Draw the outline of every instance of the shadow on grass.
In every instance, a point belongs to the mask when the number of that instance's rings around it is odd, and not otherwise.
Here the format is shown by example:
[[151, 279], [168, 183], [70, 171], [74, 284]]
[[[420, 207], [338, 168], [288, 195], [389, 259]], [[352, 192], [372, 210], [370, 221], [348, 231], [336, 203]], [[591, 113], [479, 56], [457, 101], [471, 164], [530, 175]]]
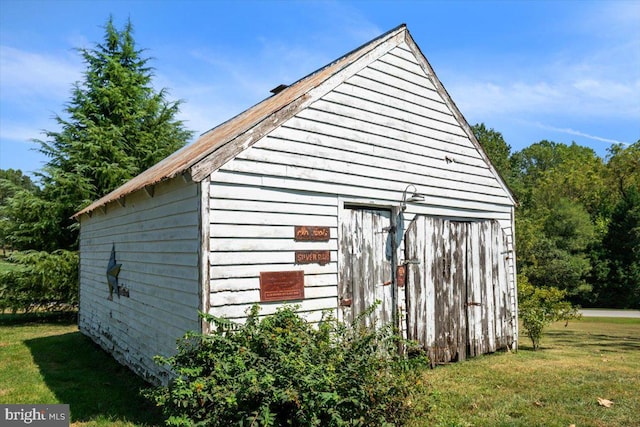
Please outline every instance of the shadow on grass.
[[608, 351], [600, 348], [605, 347], [615, 349], [611, 351], [640, 351], [640, 337], [615, 335], [595, 334], [582, 332], [564, 331], [549, 331], [544, 333], [553, 343], [581, 348], [597, 348], [603, 351]]
[[134, 423], [138, 425], [163, 425], [162, 419], [157, 408], [140, 395], [140, 390], [149, 385], [126, 368], [119, 364], [88, 338], [77, 332], [63, 334], [38, 338], [25, 341], [34, 359], [47, 386], [56, 396], [61, 403], [69, 403], [72, 422], [85, 422], [95, 420], [105, 420]]
[[58, 311], [56, 312], [41, 312], [19, 313], [0, 313], [0, 326], [9, 326], [33, 324], [50, 324], [71, 325], [77, 323], [77, 311]]

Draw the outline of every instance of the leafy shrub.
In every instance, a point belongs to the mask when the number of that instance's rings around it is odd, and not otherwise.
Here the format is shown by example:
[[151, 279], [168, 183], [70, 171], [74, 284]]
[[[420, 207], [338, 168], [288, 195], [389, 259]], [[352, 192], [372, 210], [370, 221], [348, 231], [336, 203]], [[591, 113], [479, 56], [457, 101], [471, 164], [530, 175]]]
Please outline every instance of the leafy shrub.
[[531, 284], [524, 275], [518, 275], [518, 314], [526, 334], [531, 339], [534, 350], [538, 350], [540, 345], [544, 329], [553, 322], [563, 320], [567, 321], [579, 317], [578, 309], [565, 299], [567, 291], [552, 287], [537, 287]]
[[0, 273], [0, 308], [3, 312], [8, 309], [14, 313], [20, 310], [27, 312], [34, 310], [53, 310], [73, 308], [78, 305], [78, 268], [79, 262], [78, 253], [73, 251], [58, 250], [51, 253], [34, 251], [14, 252], [7, 261], [17, 264], [17, 268]]
[[241, 325], [207, 315], [202, 316], [216, 326], [215, 331], [208, 335], [189, 333], [179, 341], [177, 354], [169, 358], [157, 358], [159, 363], [168, 365], [176, 375], [169, 385], [152, 388], [145, 394], [163, 409], [168, 425], [247, 426], [383, 426], [404, 425], [411, 414], [417, 411], [414, 396], [423, 385], [421, 377], [428, 360], [423, 356], [407, 358], [398, 355], [398, 340], [388, 328], [366, 329], [359, 321], [349, 326], [339, 323], [331, 315], [315, 326], [299, 316], [293, 307], [285, 306], [273, 315], [258, 319], [258, 306], [253, 306], [245, 324]]

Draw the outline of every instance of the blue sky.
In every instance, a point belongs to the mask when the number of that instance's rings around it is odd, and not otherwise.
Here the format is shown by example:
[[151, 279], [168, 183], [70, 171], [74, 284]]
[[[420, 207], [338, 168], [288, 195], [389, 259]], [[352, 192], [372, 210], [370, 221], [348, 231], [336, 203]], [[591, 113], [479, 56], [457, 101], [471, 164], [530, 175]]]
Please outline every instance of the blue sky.
[[20, 169], [30, 174], [42, 167], [44, 160], [31, 139], [43, 137], [42, 130], [58, 130], [54, 115], [62, 114], [74, 82], [81, 80], [84, 66], [76, 49], [102, 41], [104, 23], [111, 14], [118, 29], [130, 18], [133, 24], [135, 41], [153, 60], [156, 88], [168, 88], [171, 99], [183, 99], [180, 116], [196, 136], [270, 95], [269, 90], [282, 83], [291, 83], [394, 27], [404, 22], [470, 125], [481, 122], [502, 133], [515, 152], [543, 139], [590, 146], [602, 157], [612, 143], [632, 143], [640, 139], [640, 1], [277, 1], [165, 1], [0, 0], [0, 168]]

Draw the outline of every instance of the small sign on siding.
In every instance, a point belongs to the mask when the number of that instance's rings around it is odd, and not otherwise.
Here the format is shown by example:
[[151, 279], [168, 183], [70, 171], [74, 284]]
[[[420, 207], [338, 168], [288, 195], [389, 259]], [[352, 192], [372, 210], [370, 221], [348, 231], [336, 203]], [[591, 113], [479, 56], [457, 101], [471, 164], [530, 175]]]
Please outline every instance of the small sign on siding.
[[295, 251], [295, 264], [312, 264], [316, 263], [321, 265], [325, 265], [331, 262], [331, 254], [329, 250], [310, 250], [306, 251]]
[[295, 226], [294, 231], [294, 241], [330, 241], [330, 228], [327, 226]]
[[299, 300], [304, 299], [304, 271], [298, 270], [299, 271], [260, 272], [260, 302], [267, 302], [293, 300]]

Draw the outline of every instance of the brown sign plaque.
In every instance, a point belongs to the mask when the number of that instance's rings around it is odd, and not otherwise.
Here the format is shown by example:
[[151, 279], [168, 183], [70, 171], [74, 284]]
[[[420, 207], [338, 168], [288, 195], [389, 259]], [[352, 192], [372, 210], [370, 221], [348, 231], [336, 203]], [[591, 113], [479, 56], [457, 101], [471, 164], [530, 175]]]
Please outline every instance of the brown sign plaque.
[[327, 226], [295, 226], [294, 235], [294, 241], [330, 241], [330, 228]]
[[307, 251], [295, 251], [295, 264], [311, 264], [316, 263], [322, 265], [327, 264], [331, 262], [331, 254], [329, 250], [311, 250]]
[[301, 270], [297, 271], [265, 272], [260, 272], [260, 298], [261, 302], [296, 300], [304, 299], [304, 271]]
[[396, 273], [398, 287], [404, 287], [406, 283], [406, 266], [402, 265], [397, 267], [397, 275]]

